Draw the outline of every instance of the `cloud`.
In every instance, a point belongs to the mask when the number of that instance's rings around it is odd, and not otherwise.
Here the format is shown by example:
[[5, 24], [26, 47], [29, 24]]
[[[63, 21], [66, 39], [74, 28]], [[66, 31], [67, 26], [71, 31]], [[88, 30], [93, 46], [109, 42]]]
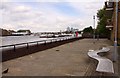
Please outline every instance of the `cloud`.
[[[0, 10], [2, 13], [2, 21], [0, 18], [0, 24], [2, 28], [18, 30], [19, 29], [29, 29], [34, 32], [47, 31], [56, 31], [65, 30], [68, 26], [70, 27], [77, 28], [81, 30], [86, 27], [92, 25], [93, 21], [92, 18], [95, 13], [96, 15], [97, 10], [103, 6], [103, 2], [77, 2], [79, 3], [73, 2], [62, 2], [58, 3], [54, 2], [48, 3], [50, 2], [3, 2], [1, 8], [0, 6]], [[62, 7], [58, 7], [58, 4], [60, 4], [60, 6], [65, 5], [66, 8], [64, 9], [64, 10], [60, 8]], [[71, 8], [74, 10], [71, 10], [72, 15], [69, 14]], [[66, 12], [69, 9], [68, 13], [63, 11], [66, 10]], [[72, 11], [76, 11], [76, 12], [72, 12]], [[76, 13], [77, 11], [79, 13]], [[80, 0], [82, 1], [84, 0]], [[55, 6], [56, 4], [57, 6]]]
[[14, 11], [19, 12], [23, 12], [30, 11], [30, 9], [32, 8], [28, 7], [22, 5], [20, 6], [14, 7]]
[[[70, 3], [71, 6], [75, 8], [75, 9], [79, 11], [80, 15], [82, 10], [82, 17], [80, 17], [83, 21], [82, 20], [82, 24], [86, 26], [87, 25], [88, 26], [92, 25], [90, 26], [93, 26], [93, 16], [96, 15], [97, 15], [98, 10], [104, 7], [104, 1], [102, 2], [98, 0], [94, 1], [96, 0], [92, 0], [90, 3], [89, 1], [87, 2], [82, 1], [84, 2], [77, 2], [79, 3], [74, 2]], [[97, 16], [96, 18], [96, 27], [97, 25]], [[93, 1], [93, 2], [92, 3], [92, 1]]]
[[[106, 0], [2, 0], [2, 2], [103, 2], [103, 1], [106, 1]], [[111, 0], [111, 1], [115, 1], [115, 0]], [[108, 1], [108, 0], [107, 0]], [[119, 0], [118, 1], [119, 1]]]

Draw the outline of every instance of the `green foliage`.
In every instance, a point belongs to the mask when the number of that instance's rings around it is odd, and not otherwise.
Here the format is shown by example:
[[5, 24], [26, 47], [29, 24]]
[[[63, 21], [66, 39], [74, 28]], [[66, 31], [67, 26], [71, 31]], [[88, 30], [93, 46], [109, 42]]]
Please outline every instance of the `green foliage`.
[[93, 33], [93, 29], [91, 26], [86, 28], [83, 30], [83, 33]]
[[108, 37], [110, 34], [110, 32], [107, 28], [106, 30], [107, 20], [109, 18], [107, 18], [105, 9], [104, 8], [99, 10], [98, 11], [97, 15], [99, 22], [98, 20], [97, 33], [98, 34], [103, 37]]
[[7, 30], [12, 33], [13, 32], [17, 32], [13, 30]]
[[29, 30], [19, 30], [16, 32], [27, 32], [31, 33], [31, 31]]
[[78, 31], [78, 32], [80, 35], [82, 31]]

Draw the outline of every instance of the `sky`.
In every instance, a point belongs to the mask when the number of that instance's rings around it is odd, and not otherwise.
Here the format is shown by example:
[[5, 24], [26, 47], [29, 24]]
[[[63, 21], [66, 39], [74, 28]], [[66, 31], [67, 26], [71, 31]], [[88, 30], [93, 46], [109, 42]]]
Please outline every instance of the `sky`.
[[[67, 27], [70, 27], [75, 28], [81, 30], [82, 30], [86, 27], [93, 26], [93, 16], [96, 15], [97, 15], [97, 11], [102, 8], [103, 8], [105, 0], [86, 0], [88, 1], [82, 0], [4, 0], [0, 2], [0, 18], [0, 28], [6, 29], [9, 30], [14, 30], [16, 31], [22, 29], [28, 29], [32, 31], [33, 32], [45, 32], [62, 31], [66, 30]], [[97, 25], [97, 17], [96, 19], [96, 27]]]

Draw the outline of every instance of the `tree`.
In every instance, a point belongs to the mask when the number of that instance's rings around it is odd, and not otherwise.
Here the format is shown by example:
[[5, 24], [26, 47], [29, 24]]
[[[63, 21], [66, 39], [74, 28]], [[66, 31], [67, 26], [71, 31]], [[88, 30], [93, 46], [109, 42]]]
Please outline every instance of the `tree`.
[[99, 21], [98, 20], [97, 30], [97, 34], [101, 35], [99, 36], [102, 37], [109, 37], [110, 36], [110, 32], [107, 28], [106, 30], [107, 21], [108, 17], [106, 16], [106, 12], [105, 8], [98, 10], [97, 16]]
[[83, 33], [89, 33], [93, 34], [93, 30], [92, 26], [88, 27], [83, 30]]
[[83, 30], [83, 32], [82, 36], [85, 38], [92, 38], [93, 36], [93, 30], [92, 26], [88, 27]]
[[16, 32], [29, 32], [27, 33], [31, 34], [31, 31], [29, 30], [19, 30]]

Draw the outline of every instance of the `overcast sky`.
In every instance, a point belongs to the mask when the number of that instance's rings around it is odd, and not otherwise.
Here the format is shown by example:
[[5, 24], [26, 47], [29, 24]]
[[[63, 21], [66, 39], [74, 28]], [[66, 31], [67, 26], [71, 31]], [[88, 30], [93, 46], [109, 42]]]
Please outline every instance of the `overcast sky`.
[[[16, 30], [23, 29], [29, 29], [33, 32], [53, 31], [57, 31], [64, 30], [69, 26], [70, 27], [77, 28], [81, 30], [89, 26], [93, 26], [93, 15], [96, 15], [97, 11], [97, 10], [101, 9], [104, 5], [104, 0], [86, 0], [88, 1], [82, 0], [22, 0], [2, 0], [5, 2], [1, 2], [0, 9], [0, 28]], [[97, 21], [96, 24], [97, 26]]]

